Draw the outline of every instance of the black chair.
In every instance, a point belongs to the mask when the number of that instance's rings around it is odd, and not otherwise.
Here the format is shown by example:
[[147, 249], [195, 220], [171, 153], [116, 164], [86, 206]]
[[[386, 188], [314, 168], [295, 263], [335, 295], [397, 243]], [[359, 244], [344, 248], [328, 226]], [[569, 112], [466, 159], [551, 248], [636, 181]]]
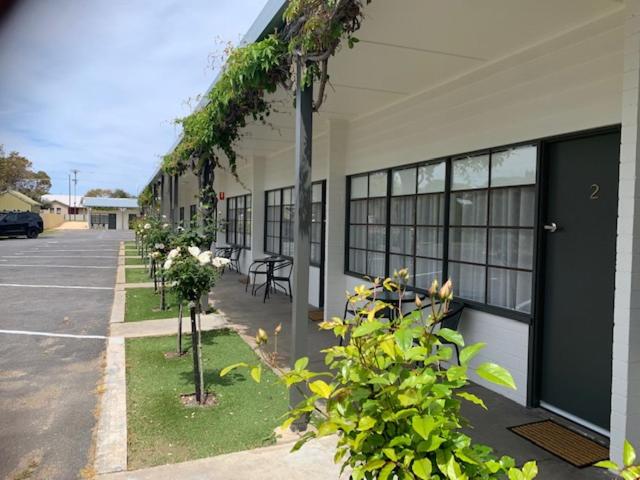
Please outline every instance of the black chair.
[[239, 261], [242, 248], [238, 247], [234, 247], [230, 249], [229, 257], [228, 257], [230, 261], [229, 268], [229, 269], [237, 272], [240, 273]]
[[[217, 247], [215, 251], [214, 256], [217, 257], [230, 259], [231, 255], [232, 249], [231, 247]], [[226, 267], [223, 267], [221, 273], [222, 274], [224, 274]]]
[[[345, 305], [343, 316], [343, 321], [346, 321], [348, 316], [354, 317], [358, 314], [359, 308], [355, 307], [350, 301], [348, 297], [345, 303]], [[376, 318], [383, 318], [387, 312], [387, 308], [376, 313]], [[371, 289], [375, 292], [383, 291], [383, 286], [380, 285]], [[343, 346], [344, 340], [341, 336], [339, 343], [340, 346]]]
[[[262, 260], [256, 260], [250, 264], [248, 272], [248, 279], [247, 283], [245, 287], [245, 292], [247, 292], [250, 283], [252, 287], [251, 295], [255, 295], [259, 286], [256, 284], [257, 276], [259, 275], [263, 275], [266, 277], [268, 274], [269, 265]], [[266, 257], [269, 258], [274, 258], [272, 257]]]
[[[450, 302], [448, 312], [445, 314], [440, 323], [440, 328], [447, 328], [451, 330], [458, 330], [462, 314], [465, 307], [465, 303], [455, 300]], [[451, 345], [455, 348], [457, 363], [460, 367], [459, 349], [458, 345], [451, 342], [447, 342], [440, 338], [441, 343], [445, 345]], [[413, 311], [422, 310], [429, 310], [431, 307], [431, 303], [425, 303], [420, 307], [417, 308]]]
[[273, 274], [272, 278], [274, 289], [278, 288], [282, 289], [284, 293], [288, 295], [292, 302], [292, 298], [291, 277], [293, 269], [293, 260], [286, 259], [274, 266], [273, 270]]

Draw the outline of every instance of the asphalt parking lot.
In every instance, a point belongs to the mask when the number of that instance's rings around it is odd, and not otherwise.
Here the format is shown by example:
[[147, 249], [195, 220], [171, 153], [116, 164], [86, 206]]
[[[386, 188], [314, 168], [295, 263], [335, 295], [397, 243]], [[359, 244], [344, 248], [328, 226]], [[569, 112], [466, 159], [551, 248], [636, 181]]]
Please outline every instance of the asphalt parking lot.
[[78, 479], [92, 459], [92, 431], [95, 425], [96, 388], [101, 377], [102, 360], [114, 290], [119, 242], [132, 237], [128, 232], [80, 230], [68, 230], [44, 235], [34, 240], [22, 238], [0, 240], [0, 478], [59, 479]]

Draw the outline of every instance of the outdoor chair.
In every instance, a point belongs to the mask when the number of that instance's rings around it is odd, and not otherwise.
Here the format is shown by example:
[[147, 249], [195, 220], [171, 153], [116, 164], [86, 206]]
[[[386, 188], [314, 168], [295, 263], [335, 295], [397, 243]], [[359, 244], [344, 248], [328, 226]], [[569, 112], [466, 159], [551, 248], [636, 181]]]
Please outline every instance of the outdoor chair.
[[[450, 302], [448, 311], [444, 316], [440, 324], [440, 328], [446, 328], [457, 331], [460, 323], [461, 317], [465, 307], [464, 303], [456, 300]], [[451, 342], [447, 342], [442, 339], [439, 340], [445, 345], [451, 345], [454, 347], [456, 354], [456, 358], [458, 365], [460, 365], [459, 348], [457, 344]], [[420, 307], [414, 309], [414, 311], [425, 310], [429, 310], [431, 307], [431, 303], [425, 303]]]
[[233, 270], [239, 273], [240, 272], [239, 261], [242, 248], [238, 247], [233, 247], [230, 251], [229, 257], [228, 257], [230, 261], [229, 268], [231, 270]]
[[[256, 289], [260, 286], [256, 284], [257, 277], [261, 275], [267, 276], [269, 267], [267, 263], [262, 260], [256, 260], [250, 264], [248, 271], [247, 278], [248, 276], [247, 282], [245, 286], [245, 292], [247, 292], [250, 283], [252, 287], [251, 295], [256, 295]], [[271, 256], [266, 258], [272, 258]]]
[[274, 266], [272, 279], [274, 288], [275, 289], [281, 288], [284, 293], [288, 295], [292, 302], [292, 298], [291, 277], [293, 269], [293, 260], [286, 259], [279, 263]]
[[[217, 257], [231, 259], [232, 248], [230, 247], [217, 247], [214, 253], [214, 256]], [[221, 271], [221, 275], [225, 273], [226, 267], [223, 267]]]
[[[345, 306], [343, 316], [343, 320], [346, 321], [348, 317], [356, 317], [357, 313], [358, 313], [359, 307], [353, 305], [349, 300], [349, 298], [346, 299]], [[376, 317], [379, 318], [383, 318], [387, 312], [387, 309], [377, 312]], [[383, 286], [380, 285], [371, 289], [376, 293], [383, 290]], [[340, 346], [343, 346], [344, 340], [341, 336], [339, 343]]]

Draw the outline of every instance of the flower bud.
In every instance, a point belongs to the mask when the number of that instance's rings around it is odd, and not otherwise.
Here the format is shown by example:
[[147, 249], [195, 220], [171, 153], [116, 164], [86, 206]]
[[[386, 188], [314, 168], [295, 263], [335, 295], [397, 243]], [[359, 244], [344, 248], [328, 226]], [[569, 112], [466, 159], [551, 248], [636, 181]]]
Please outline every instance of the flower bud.
[[268, 341], [268, 336], [266, 332], [261, 328], [259, 328], [256, 337], [256, 341], [258, 345], [265, 343]]
[[274, 333], [275, 331], [275, 335], [278, 335], [282, 330], [282, 325], [281, 323], [279, 324], [275, 327]]
[[428, 292], [429, 296], [433, 296], [436, 295], [437, 292], [439, 287], [438, 280], [436, 279], [434, 279], [432, 283], [430, 289], [429, 287]]
[[439, 297], [443, 300], [448, 299], [452, 293], [452, 283], [450, 278], [442, 287], [439, 292]]
[[416, 295], [415, 299], [415, 303], [417, 308], [421, 308], [423, 304], [422, 300], [420, 299], [419, 295]]

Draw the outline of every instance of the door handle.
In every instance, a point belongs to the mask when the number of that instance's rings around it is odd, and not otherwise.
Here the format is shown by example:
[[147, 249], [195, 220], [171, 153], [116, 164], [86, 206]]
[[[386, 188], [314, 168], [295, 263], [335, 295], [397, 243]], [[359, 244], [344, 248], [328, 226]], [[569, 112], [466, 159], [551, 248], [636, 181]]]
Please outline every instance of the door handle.
[[547, 231], [551, 233], [553, 233], [557, 231], [558, 227], [556, 223], [554, 222], [551, 223], [546, 225], [545, 224], [543, 228]]

